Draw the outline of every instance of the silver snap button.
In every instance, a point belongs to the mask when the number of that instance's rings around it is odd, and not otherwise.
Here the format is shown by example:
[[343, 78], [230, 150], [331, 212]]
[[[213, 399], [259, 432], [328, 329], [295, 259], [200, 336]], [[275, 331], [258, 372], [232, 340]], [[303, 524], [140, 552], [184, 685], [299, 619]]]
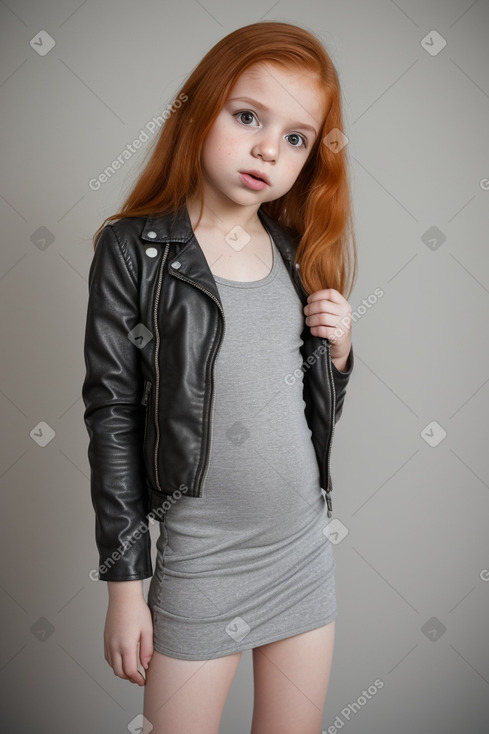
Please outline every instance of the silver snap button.
[[298, 271], [300, 268], [300, 264], [298, 263], [296, 263], [295, 266]]
[[179, 261], [175, 261], [177, 262], [172, 263], [172, 267], [175, 269], [179, 269], [181, 267], [181, 263]]
[[148, 231], [146, 234], [149, 238], [153, 239], [157, 237], [157, 233], [154, 231]]
[[158, 253], [158, 251], [156, 248], [152, 247], [149, 247], [145, 249], [145, 251], [148, 256], [152, 258], [156, 257]]

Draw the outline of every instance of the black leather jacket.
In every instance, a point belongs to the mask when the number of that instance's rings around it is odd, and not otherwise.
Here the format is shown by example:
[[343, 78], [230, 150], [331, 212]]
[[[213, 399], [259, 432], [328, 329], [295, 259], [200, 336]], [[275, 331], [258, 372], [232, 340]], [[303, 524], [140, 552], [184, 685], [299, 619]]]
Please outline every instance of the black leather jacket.
[[[86, 373], [81, 394], [85, 405], [84, 419], [89, 435], [88, 455], [91, 473], [91, 495], [95, 513], [95, 535], [100, 558], [99, 568], [90, 577], [108, 581], [137, 580], [152, 576], [151, 543], [147, 518], [164, 521], [164, 513], [183, 494], [197, 499], [205, 496], [205, 483], [212, 435], [213, 403], [213, 368], [226, 325], [223, 309], [215, 281], [192, 228], [186, 206], [174, 213], [160, 216], [123, 218], [103, 229], [91, 262], [84, 352]], [[353, 368], [353, 348], [343, 373], [331, 361], [329, 340], [313, 336], [304, 322], [301, 351], [304, 360], [298, 373], [284, 378], [291, 380], [302, 378], [305, 410], [319, 467], [321, 486], [326, 492], [328, 516], [332, 517], [330, 459], [334, 426], [341, 415], [348, 382]], [[306, 306], [307, 298], [294, 265], [295, 238], [259, 208], [258, 217], [277, 245], [302, 303]]]

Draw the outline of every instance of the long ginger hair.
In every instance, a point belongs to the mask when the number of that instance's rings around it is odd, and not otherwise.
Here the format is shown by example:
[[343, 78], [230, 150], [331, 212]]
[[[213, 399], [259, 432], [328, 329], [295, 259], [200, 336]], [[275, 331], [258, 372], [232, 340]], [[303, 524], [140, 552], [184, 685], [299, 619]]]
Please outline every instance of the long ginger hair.
[[[205, 138], [240, 74], [254, 63], [268, 62], [289, 70], [310, 72], [324, 93], [326, 113], [307, 161], [291, 189], [275, 201], [262, 203], [260, 208], [290, 232], [296, 241], [295, 263], [299, 263], [301, 280], [307, 293], [333, 287], [348, 299], [357, 276], [357, 257], [346, 152], [347, 146], [339, 146], [336, 151], [334, 141], [343, 130], [341, 93], [337, 72], [321, 42], [309, 31], [288, 23], [264, 21], [237, 29], [219, 41], [205, 56], [184, 82], [176, 96], [187, 100], [174, 109], [162, 127], [138, 180], [118, 213], [107, 217], [93, 238], [94, 249], [105, 225], [118, 219], [176, 212], [185, 204], [186, 198], [195, 195], [201, 203], [199, 222], [203, 209], [203, 175], [201, 165], [201, 152]], [[330, 133], [334, 142], [328, 145], [323, 139]]]

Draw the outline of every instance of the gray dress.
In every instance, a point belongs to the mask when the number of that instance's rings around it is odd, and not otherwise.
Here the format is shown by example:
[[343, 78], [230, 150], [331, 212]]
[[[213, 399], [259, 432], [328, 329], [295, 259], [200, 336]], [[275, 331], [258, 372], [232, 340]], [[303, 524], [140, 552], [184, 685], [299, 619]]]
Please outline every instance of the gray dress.
[[337, 615], [335, 587], [335, 562], [332, 545], [324, 530], [328, 523], [325, 495], [320, 486], [318, 465], [304, 411], [302, 374], [290, 377], [302, 364], [300, 349], [304, 315], [302, 306], [276, 244], [272, 242], [274, 263], [269, 274], [259, 281], [237, 282], [214, 275], [221, 298], [226, 319], [224, 337], [215, 365], [214, 378], [215, 393], [210, 462], [201, 498], [181, 496], [167, 512], [160, 526], [155, 567], [148, 594], [148, 604], [152, 612], [154, 649], [177, 659], [206, 660], [221, 657], [311, 630], [331, 622]]

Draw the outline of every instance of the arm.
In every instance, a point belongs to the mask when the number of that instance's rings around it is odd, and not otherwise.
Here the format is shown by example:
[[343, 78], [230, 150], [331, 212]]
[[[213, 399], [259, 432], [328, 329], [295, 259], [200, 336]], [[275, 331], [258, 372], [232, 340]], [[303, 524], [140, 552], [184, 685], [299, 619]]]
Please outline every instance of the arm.
[[306, 317], [305, 322], [309, 326], [312, 335], [328, 339], [331, 359], [331, 367], [336, 396], [335, 424], [339, 419], [342, 413], [347, 387], [353, 368], [354, 361], [351, 337], [351, 306], [341, 293], [335, 289], [330, 288], [313, 292], [308, 295], [304, 311]]
[[[106, 226], [99, 239], [89, 271], [89, 289], [84, 350], [86, 374], [82, 389], [82, 395], [85, 406], [84, 420], [89, 434], [88, 455], [91, 473], [91, 497], [96, 516], [95, 533], [99, 556], [99, 579], [107, 581], [136, 581], [152, 575], [149, 529], [146, 522], [147, 496], [142, 450], [144, 430], [144, 407], [141, 403], [143, 380], [141, 372], [139, 350], [128, 337], [128, 333], [139, 323], [138, 288], [125, 250], [117, 238], [112, 226]], [[145, 533], [138, 529], [144, 523]]]

